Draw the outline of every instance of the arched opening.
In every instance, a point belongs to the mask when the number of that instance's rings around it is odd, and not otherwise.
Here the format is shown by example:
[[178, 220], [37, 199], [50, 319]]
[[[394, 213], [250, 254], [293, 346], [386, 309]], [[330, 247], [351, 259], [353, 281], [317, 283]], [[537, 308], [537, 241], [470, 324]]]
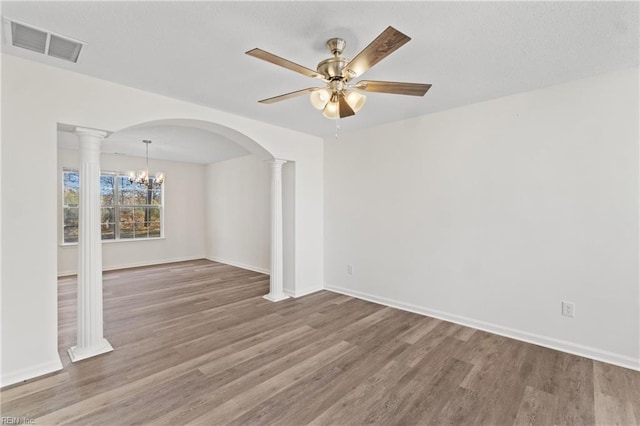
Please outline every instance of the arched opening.
[[[170, 136], [154, 147], [153, 161], [177, 162], [186, 161], [196, 155], [195, 163], [205, 170], [203, 183], [199, 181], [198, 191], [190, 193], [189, 179], [196, 181], [203, 178], [203, 174], [194, 174], [186, 178], [172, 180], [171, 172], [166, 174], [167, 182], [164, 187], [173, 185], [171, 198], [179, 194], [184, 201], [185, 193], [195, 199], [203, 197], [205, 207], [211, 190], [206, 184], [210, 178], [209, 168], [215, 169], [217, 163], [232, 162], [235, 168], [239, 158], [252, 157], [249, 163], [261, 171], [252, 177], [262, 183], [263, 195], [267, 197], [260, 214], [268, 228], [264, 228], [267, 241], [263, 258], [268, 258], [265, 268], [255, 270], [270, 274], [270, 291], [265, 297], [274, 302], [289, 297], [284, 291], [285, 285], [293, 293], [295, 286], [295, 230], [294, 226], [295, 208], [295, 163], [276, 158], [255, 140], [229, 127], [207, 121], [186, 119], [168, 119], [147, 122], [128, 127], [108, 134], [99, 144], [102, 157], [110, 156], [112, 166], [108, 169], [121, 173], [131, 169], [130, 163], [140, 160], [140, 142], [151, 134], [161, 139], [168, 134]], [[124, 253], [129, 252], [165, 252], [172, 249], [172, 244], [183, 244], [187, 239], [180, 241], [170, 231], [159, 239], [142, 239], [136, 248], [112, 245], [105, 251]], [[76, 249], [75, 257], [78, 261], [78, 272], [83, 268], [118, 269], [123, 266], [140, 266], [154, 263], [152, 259], [138, 260], [130, 265], [119, 263], [104, 265], [81, 260], [90, 256], [89, 251], [84, 252], [81, 244]], [[79, 149], [78, 169], [84, 169], [83, 136], [87, 134], [87, 128], [80, 132], [74, 126], [72, 134], [66, 126], [59, 126], [59, 132], [78, 138], [75, 142]], [[79, 300], [79, 311], [102, 312], [101, 303]], [[205, 255], [207, 258], [251, 270], [251, 265], [237, 260]], [[208, 165], [207, 155], [211, 155], [209, 143], [223, 148], [224, 154]], [[85, 351], [74, 347], [79, 355], [70, 354], [73, 361], [96, 355], [89, 344]], [[205, 230], [210, 231], [214, 222], [205, 208]], [[199, 147], [191, 140], [179, 140], [194, 138], [204, 145]], [[231, 190], [241, 193], [245, 188], [240, 185]], [[205, 238], [214, 239], [218, 237], [208, 232]], [[108, 342], [104, 341], [101, 351], [107, 350]], [[95, 140], [96, 135], [105, 132], [94, 131], [91, 137]], [[169, 262], [173, 259], [159, 259], [159, 263]], [[172, 144], [171, 137], [177, 137], [179, 141]], [[85, 329], [90, 330], [94, 325], [86, 325]], [[163, 227], [171, 223], [163, 220]], [[83, 285], [79, 276], [79, 288]], [[59, 146], [64, 138], [59, 137]], [[82, 310], [81, 303], [87, 304]], [[238, 215], [230, 214], [231, 219]], [[154, 166], [152, 161], [149, 170]], [[99, 233], [95, 238], [100, 239]]]
[[[273, 216], [277, 206], [280, 212], [280, 224], [277, 229], [273, 229], [273, 223], [270, 227], [268, 261], [270, 267], [258, 266], [257, 271], [270, 273], [272, 278], [281, 281], [276, 284], [288, 294], [294, 294], [295, 288], [295, 162], [277, 158], [258, 142], [245, 134], [225, 125], [209, 121], [183, 118], [154, 120], [138, 124], [116, 131], [105, 139], [105, 145], [123, 135], [139, 136], [146, 135], [149, 129], [165, 129], [178, 128], [193, 129], [213, 135], [211, 141], [221, 144], [234, 144], [243, 149], [264, 164], [265, 169], [269, 169], [273, 160], [283, 160], [281, 169], [278, 173], [280, 181], [278, 185], [281, 193], [277, 197], [273, 192], [273, 186], [269, 191], [269, 197], [270, 215]], [[216, 254], [211, 252], [209, 257], [220, 261], [251, 269], [254, 265]], [[263, 176], [270, 184], [275, 177], [272, 173], [268, 176]], [[281, 265], [281, 271], [274, 276], [274, 265]], [[280, 243], [273, 241], [275, 233], [279, 235]], [[166, 145], [175, 145], [174, 141], [169, 141]]]

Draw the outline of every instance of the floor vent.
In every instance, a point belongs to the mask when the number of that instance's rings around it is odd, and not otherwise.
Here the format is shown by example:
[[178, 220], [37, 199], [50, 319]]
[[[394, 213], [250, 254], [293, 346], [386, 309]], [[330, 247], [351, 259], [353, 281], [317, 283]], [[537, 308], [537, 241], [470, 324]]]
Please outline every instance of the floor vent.
[[9, 40], [10, 44], [17, 47], [26, 49], [57, 58], [73, 62], [77, 62], [80, 52], [85, 43], [74, 39], [56, 34], [16, 21], [5, 19], [5, 25], [9, 23], [11, 28]]

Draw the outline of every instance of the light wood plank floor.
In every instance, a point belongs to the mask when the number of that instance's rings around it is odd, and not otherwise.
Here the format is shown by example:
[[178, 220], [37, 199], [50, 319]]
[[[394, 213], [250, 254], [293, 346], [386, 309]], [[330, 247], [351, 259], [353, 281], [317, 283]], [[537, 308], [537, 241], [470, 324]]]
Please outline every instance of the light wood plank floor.
[[354, 425], [375, 423], [387, 425], [440, 424], [535, 425], [568, 424], [632, 425], [640, 421], [640, 373], [326, 291], [273, 304], [261, 297], [268, 289], [268, 276], [218, 263], [202, 260], [104, 273], [105, 334], [116, 351], [71, 365], [66, 350], [75, 341], [75, 277], [59, 279], [60, 355], [65, 366], [63, 371], [1, 390], [2, 416], [28, 416], [37, 424], [125, 425], [132, 424], [197, 424]]

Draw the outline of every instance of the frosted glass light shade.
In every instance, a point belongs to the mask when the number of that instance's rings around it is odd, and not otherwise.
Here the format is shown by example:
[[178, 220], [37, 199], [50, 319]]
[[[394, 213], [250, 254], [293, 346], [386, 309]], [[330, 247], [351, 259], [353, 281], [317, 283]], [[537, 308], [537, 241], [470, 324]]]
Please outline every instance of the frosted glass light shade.
[[332, 101], [328, 103], [327, 102], [326, 106], [323, 111], [323, 115], [327, 118], [331, 119], [335, 119], [339, 118], [339, 105], [337, 101]]
[[355, 91], [351, 91], [346, 97], [347, 102], [355, 112], [357, 112], [362, 108], [366, 101], [366, 96], [363, 95]]
[[313, 107], [319, 110], [323, 110], [329, 101], [332, 94], [326, 89], [319, 89], [311, 92], [310, 96], [310, 100]]

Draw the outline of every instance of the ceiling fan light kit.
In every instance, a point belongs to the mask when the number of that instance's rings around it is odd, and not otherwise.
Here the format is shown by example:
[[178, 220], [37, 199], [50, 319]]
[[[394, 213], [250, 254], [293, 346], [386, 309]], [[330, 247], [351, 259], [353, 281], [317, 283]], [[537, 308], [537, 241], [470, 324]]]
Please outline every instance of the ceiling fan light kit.
[[366, 101], [366, 96], [355, 91], [351, 91], [346, 95], [346, 99], [350, 106], [353, 108], [354, 112], [358, 112], [364, 105]]
[[326, 105], [323, 109], [323, 115], [327, 118], [331, 119], [335, 119], [339, 118], [340, 114], [339, 113], [339, 106], [336, 95], [332, 95], [331, 99]]
[[319, 110], [323, 110], [327, 104], [330, 100], [331, 96], [331, 92], [327, 89], [318, 89], [311, 92], [310, 97], [310, 101], [313, 107]]
[[369, 69], [410, 40], [410, 38], [392, 27], [389, 27], [352, 59], [341, 56], [346, 46], [346, 41], [340, 38], [332, 38], [327, 41], [327, 47], [334, 56], [320, 62], [315, 71], [258, 48], [245, 52], [249, 55], [313, 78], [321, 80], [325, 83], [325, 87], [313, 87], [261, 100], [260, 103], [269, 104], [308, 94], [312, 106], [318, 110], [322, 110], [325, 117], [331, 119], [345, 118], [354, 115], [364, 106], [367, 97], [359, 91], [419, 96], [423, 96], [431, 88], [430, 84], [407, 83], [378, 81], [360, 81], [352, 84], [351, 80], [360, 76]]

